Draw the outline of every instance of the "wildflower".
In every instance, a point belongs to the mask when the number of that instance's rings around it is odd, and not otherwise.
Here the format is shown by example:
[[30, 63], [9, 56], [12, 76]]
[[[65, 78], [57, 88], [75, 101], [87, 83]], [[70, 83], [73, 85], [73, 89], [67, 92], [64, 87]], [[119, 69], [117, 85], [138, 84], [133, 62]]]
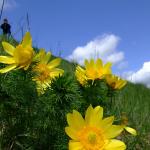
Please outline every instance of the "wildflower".
[[0, 62], [6, 64], [8, 64], [8, 66], [2, 69], [0, 69], [0, 73], [5, 73], [10, 71], [16, 68], [18, 69], [23, 68], [25, 70], [27, 70], [30, 65], [32, 61], [33, 55], [34, 57], [34, 52], [32, 46], [32, 40], [31, 36], [29, 32], [27, 32], [24, 37], [22, 41], [19, 45], [15, 47], [10, 44], [6, 42], [2, 42], [2, 43], [4, 50], [11, 56], [0, 56]]
[[126, 145], [122, 141], [115, 139], [114, 138], [118, 136], [123, 130], [124, 128], [120, 125], [113, 125], [114, 118], [113, 116], [103, 119], [103, 108], [99, 106], [98, 106], [94, 108], [90, 105], [87, 110], [85, 115], [85, 119], [83, 119], [82, 115], [77, 111], [73, 110], [73, 114], [69, 113], [67, 115], [67, 121], [69, 126], [65, 128], [65, 131], [66, 133], [72, 140], [69, 141], [69, 150], [124, 150], [126, 149]]
[[117, 90], [115, 89], [120, 89], [124, 87], [126, 85], [127, 81], [122, 79], [117, 76], [110, 74], [108, 75], [106, 75], [105, 78], [107, 83], [111, 88]]
[[35, 56], [34, 60], [39, 62], [34, 66], [33, 71], [36, 73], [34, 77], [33, 78], [34, 82], [35, 80], [37, 84], [37, 90], [39, 94], [43, 94], [47, 87], [49, 87], [51, 83], [52, 79], [55, 79], [53, 78], [60, 76], [58, 75], [62, 75], [64, 71], [62, 69], [56, 68], [60, 63], [61, 59], [59, 58], [53, 59], [55, 60], [50, 61], [51, 54], [50, 52], [46, 53], [42, 48], [39, 53]]
[[94, 59], [89, 60], [91, 61], [85, 60], [85, 70], [82, 68], [78, 66], [76, 69], [76, 72], [75, 73], [78, 81], [83, 85], [86, 83], [86, 80], [93, 80], [93, 81], [97, 79], [101, 79], [107, 74], [111, 74], [111, 65], [113, 65], [109, 62], [104, 65], [103, 64], [102, 60], [101, 59], [97, 59], [95, 63], [94, 60]]

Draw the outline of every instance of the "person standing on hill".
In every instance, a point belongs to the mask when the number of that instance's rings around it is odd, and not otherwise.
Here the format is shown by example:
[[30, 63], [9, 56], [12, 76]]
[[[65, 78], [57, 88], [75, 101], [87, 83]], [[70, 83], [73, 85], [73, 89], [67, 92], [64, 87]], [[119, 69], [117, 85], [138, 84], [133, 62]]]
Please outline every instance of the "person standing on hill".
[[3, 20], [3, 24], [1, 24], [1, 28], [3, 31], [3, 35], [7, 35], [10, 36], [11, 34], [11, 28], [10, 24], [9, 24], [7, 19], [6, 18]]

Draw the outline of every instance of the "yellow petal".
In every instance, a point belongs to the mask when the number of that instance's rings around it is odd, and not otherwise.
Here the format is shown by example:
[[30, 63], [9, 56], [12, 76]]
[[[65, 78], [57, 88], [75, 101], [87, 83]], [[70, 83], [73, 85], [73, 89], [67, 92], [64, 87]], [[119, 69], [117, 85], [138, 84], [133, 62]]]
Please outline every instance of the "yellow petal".
[[106, 137], [110, 139], [111, 138], [117, 137], [124, 129], [121, 125], [112, 125], [111, 127], [106, 130], [105, 129], [105, 133]]
[[91, 59], [89, 64], [91, 68], [94, 67], [95, 63], [94, 64], [94, 59]]
[[109, 62], [105, 64], [103, 70], [103, 74], [111, 74], [111, 69], [112, 63]]
[[50, 59], [51, 55], [51, 53], [49, 51], [43, 58], [41, 61], [41, 63], [46, 64], [47, 64]]
[[81, 72], [85, 73], [85, 70], [79, 66], [77, 66], [76, 69], [77, 70]]
[[56, 67], [60, 64], [61, 60], [60, 58], [57, 58], [48, 63], [48, 68], [51, 69]]
[[23, 38], [22, 43], [23, 47], [28, 46], [26, 45], [30, 45], [31, 47], [32, 43], [32, 39], [30, 33], [31, 32], [26, 32], [26, 33]]
[[0, 73], [5, 73], [10, 71], [11, 70], [15, 69], [17, 66], [16, 64], [11, 64], [13, 65], [10, 65], [2, 69], [0, 69]]
[[76, 130], [74, 130], [74, 129], [70, 127], [66, 127], [65, 130], [66, 134], [71, 138], [74, 140], [78, 140], [78, 138]]
[[15, 47], [10, 44], [6, 42], [2, 42], [3, 47], [6, 52], [12, 56], [13, 56], [14, 50], [15, 52]]
[[105, 77], [107, 84], [110, 85], [114, 82], [115, 82], [113, 75], [109, 74], [108, 73]]
[[44, 49], [40, 49], [39, 53], [37, 53], [33, 59], [33, 61], [41, 61], [45, 55], [45, 50]]
[[80, 127], [81, 125], [83, 127], [85, 124], [85, 122], [82, 116], [78, 111], [74, 110], [73, 109], [73, 114], [74, 120], [78, 121], [80, 123]]
[[77, 79], [80, 83], [81, 84], [83, 85], [87, 83], [86, 82], [87, 78], [85, 70], [83, 69], [79, 66], [76, 67], [75, 75], [77, 78]]
[[92, 125], [93, 126], [100, 127], [100, 124], [102, 120], [103, 114], [103, 108], [99, 106], [98, 106], [93, 109], [91, 105], [90, 105], [87, 110], [86, 112], [85, 119], [87, 125]]
[[13, 57], [4, 56], [0, 56], [0, 62], [6, 64], [11, 64], [15, 63], [15, 59], [14, 61]]
[[100, 124], [100, 126], [103, 130], [107, 130], [110, 126], [111, 127], [114, 120], [114, 116], [110, 116], [112, 117], [108, 117], [102, 120]]
[[103, 108], [99, 106], [98, 106], [94, 108], [93, 113], [93, 118], [91, 123], [95, 126], [99, 127], [103, 117]]
[[126, 147], [125, 143], [119, 140], [111, 139], [113, 140], [109, 140], [111, 141], [105, 146], [104, 150], [125, 150], [126, 148]]
[[94, 108], [94, 114], [97, 115], [101, 120], [103, 117], [103, 108], [99, 106], [98, 106]]
[[97, 59], [96, 64], [96, 65], [98, 71], [103, 69], [102, 68], [103, 63], [101, 59]]
[[76, 74], [77, 76], [80, 75], [86, 78], [86, 74], [84, 73], [86, 73], [84, 69], [79, 66], [77, 66], [76, 69]]
[[86, 124], [90, 124], [91, 116], [92, 112], [93, 114], [93, 108], [91, 104], [87, 109], [85, 115], [85, 120]]
[[137, 134], [136, 130], [130, 127], [124, 127], [125, 130], [135, 136], [137, 135]]
[[77, 132], [79, 129], [80, 131], [81, 127], [82, 129], [85, 124], [84, 120], [80, 113], [74, 110], [73, 113], [74, 114], [69, 114], [71, 113], [67, 114], [67, 121], [70, 127], [74, 128]]
[[123, 80], [121, 86], [120, 84], [120, 89], [124, 87], [127, 83], [127, 81]]
[[118, 80], [115, 81], [116, 85], [115, 84], [115, 89], [121, 89], [123, 81], [118, 79]]
[[50, 77], [55, 77], [60, 75], [61, 76], [64, 72], [64, 70], [57, 68], [53, 68], [55, 69], [52, 69], [50, 73]]
[[69, 150], [85, 150], [80, 142], [78, 142], [70, 140], [69, 143]]

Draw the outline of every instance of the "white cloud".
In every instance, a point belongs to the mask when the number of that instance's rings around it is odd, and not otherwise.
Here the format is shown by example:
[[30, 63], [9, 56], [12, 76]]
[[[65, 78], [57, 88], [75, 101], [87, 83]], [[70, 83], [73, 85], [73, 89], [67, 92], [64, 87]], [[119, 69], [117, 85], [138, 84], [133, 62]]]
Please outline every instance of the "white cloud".
[[[16, 7], [17, 5], [16, 1], [14, 0], [5, 0], [4, 6], [4, 10], [9, 10]], [[2, 6], [3, 0], [0, 0], [0, 8]]]
[[104, 35], [100, 37], [98, 37], [93, 40], [89, 42], [85, 45], [83, 46], [79, 46], [73, 50], [72, 54], [66, 58], [69, 60], [72, 60], [77, 62], [82, 65], [84, 64], [84, 60], [86, 59], [95, 58], [93, 59], [100, 58], [105, 62], [109, 61], [113, 63], [114, 64], [118, 64], [122, 62], [124, 58], [124, 53], [121, 51], [117, 51], [118, 41], [119, 43], [120, 38], [118, 36], [111, 34], [107, 35]]
[[117, 53], [113, 53], [107, 56], [106, 61], [113, 62], [115, 64], [122, 61], [124, 58], [124, 53], [122, 52], [115, 52]]
[[142, 68], [135, 72], [128, 72], [124, 74], [126, 77], [126, 79], [134, 83], [140, 83], [144, 84], [148, 87], [150, 88], [150, 61], [146, 62], [145, 61], [143, 65]]

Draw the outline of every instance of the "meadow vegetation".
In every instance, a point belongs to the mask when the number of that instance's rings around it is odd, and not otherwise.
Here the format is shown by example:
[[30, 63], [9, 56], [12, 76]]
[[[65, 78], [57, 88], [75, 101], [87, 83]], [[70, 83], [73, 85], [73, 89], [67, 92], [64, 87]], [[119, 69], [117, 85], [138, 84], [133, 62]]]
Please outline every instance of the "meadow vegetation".
[[[3, 73], [0, 74], [0, 149], [3, 150], [67, 150], [68, 148], [69, 137], [65, 134], [65, 128], [67, 125], [66, 114], [72, 113], [73, 109], [79, 111], [84, 117], [86, 109], [92, 104], [93, 108], [99, 105], [104, 108], [104, 117], [115, 115], [114, 123], [118, 125], [121, 123], [133, 128], [137, 130], [137, 136], [134, 136], [125, 131], [116, 138], [122, 141], [127, 145], [127, 150], [150, 150], [150, 144], [150, 90], [143, 85], [139, 84], [133, 84], [129, 82], [119, 90], [111, 90], [104, 78], [100, 80], [95, 79], [86, 81], [86, 86], [82, 85], [77, 78], [75, 72], [77, 65], [62, 59], [59, 68], [65, 71], [62, 75], [58, 75], [50, 81], [50, 86], [42, 85], [44, 89], [44, 93], [40, 94], [37, 91], [37, 83], [33, 79], [35, 72], [32, 72], [32, 67], [30, 67], [26, 70], [22, 69], [18, 69]], [[12, 39], [7, 39], [1, 36], [0, 49], [0, 55], [7, 55], [2, 46], [2, 41], [6, 41], [15, 46], [19, 43]], [[0, 63], [0, 69], [5, 67], [7, 65]], [[38, 48], [33, 48], [36, 52], [40, 52]], [[48, 56], [43, 52], [41, 52], [43, 57]], [[56, 59], [56, 57], [52, 56], [52, 60]]]

